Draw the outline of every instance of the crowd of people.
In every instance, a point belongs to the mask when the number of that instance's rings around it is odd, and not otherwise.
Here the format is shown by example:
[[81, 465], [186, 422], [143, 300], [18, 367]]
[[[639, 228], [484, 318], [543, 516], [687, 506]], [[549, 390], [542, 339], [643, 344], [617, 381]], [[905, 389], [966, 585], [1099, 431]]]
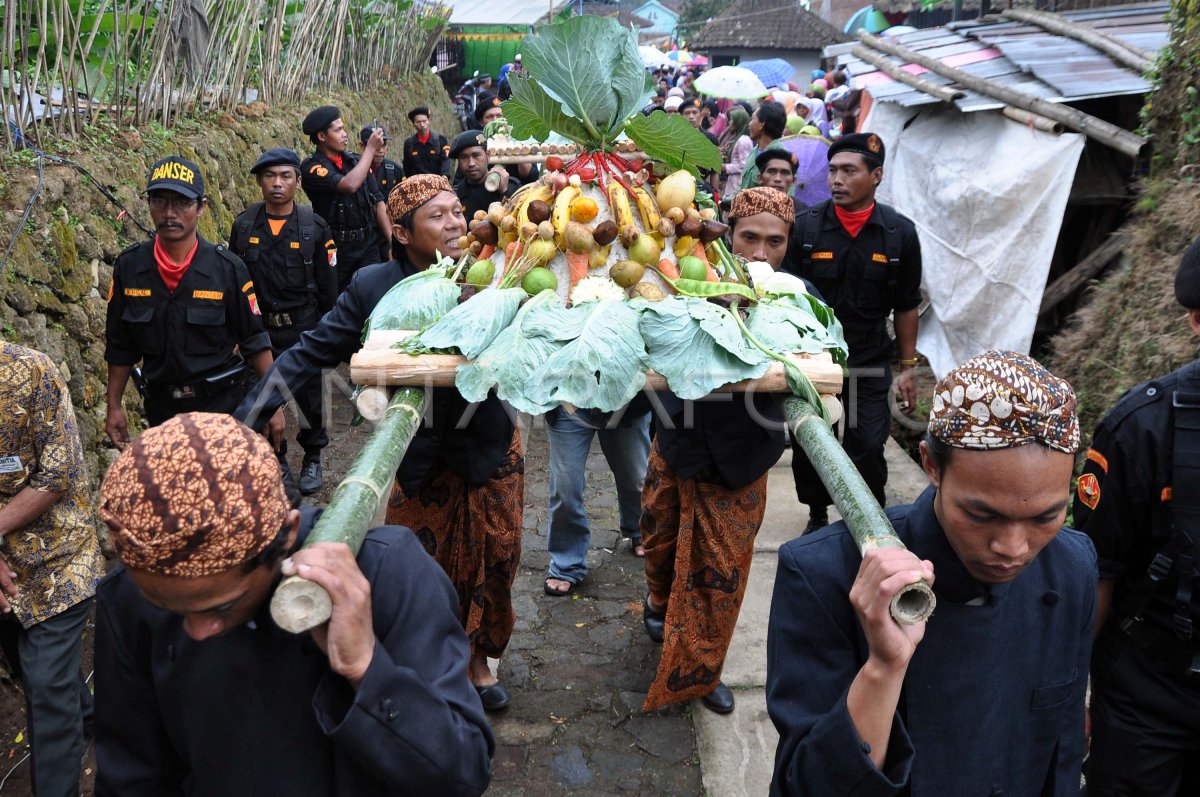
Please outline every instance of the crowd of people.
[[[36, 794], [75, 794], [85, 724], [96, 726], [97, 794], [475, 794], [487, 789], [495, 740], [485, 716], [516, 700], [488, 664], [504, 655], [516, 622], [512, 590], [522, 548], [525, 458], [520, 430], [495, 394], [472, 406], [452, 388], [432, 389], [429, 412], [397, 471], [384, 526], [371, 530], [357, 556], [340, 543], [300, 547], [320, 513], [301, 502], [323, 486], [323, 376], [357, 351], [370, 313], [395, 283], [461, 251], [468, 218], [539, 174], [536, 165], [492, 165], [481, 128], [446, 137], [430, 129], [429, 109], [414, 107], [399, 163], [388, 158], [389, 133], [378, 123], [360, 128], [357, 154], [339, 108], [322, 105], [303, 120], [312, 154], [271, 147], [249, 170], [263, 197], [235, 218], [226, 243], [205, 241], [196, 228], [208, 202], [203, 166], [174, 155], [153, 165], [145, 192], [155, 234], [119, 255], [109, 292], [105, 356], [109, 369], [106, 432], [120, 454], [102, 478], [98, 508], [121, 563], [105, 576], [71, 400], [59, 371], [44, 354], [0, 343], [0, 399], [9, 409], [0, 459], [0, 608], [18, 622], [0, 623], [5, 653], [25, 682]], [[931, 485], [914, 504], [888, 510], [905, 548], [860, 550], [843, 523], [828, 524], [829, 494], [799, 446], [792, 457], [795, 488], [810, 520], [780, 552], [768, 642], [767, 707], [780, 735], [771, 794], [1077, 794], [1085, 747], [1085, 692], [1092, 669], [1090, 794], [1192, 794], [1197, 786], [1195, 611], [1198, 365], [1132, 390], [1098, 427], [1074, 496], [1075, 531], [1064, 528], [1080, 434], [1073, 388], [1027, 355], [990, 350], [939, 380], [920, 457]], [[644, 564], [643, 627], [662, 654], [644, 708], [692, 700], [727, 715], [736, 698], [720, 677], [749, 577], [755, 537], [765, 517], [767, 474], [789, 445], [777, 398], [688, 404], [667, 393], [640, 397], [617, 415], [564, 407], [549, 412], [550, 478], [547, 600], [570, 596], [588, 576], [584, 462], [596, 436], [615, 478], [622, 536]], [[726, 167], [703, 181], [722, 202], [732, 254], [799, 277], [835, 311], [849, 347], [842, 446], [882, 505], [892, 401], [914, 412], [922, 253], [914, 222], [875, 199], [886, 164], [886, 146], [841, 107], [827, 154], [829, 199], [809, 207], [790, 194], [797, 160], [775, 143], [790, 133], [825, 137], [829, 107], [854, 95], [842, 73], [815, 76], [807, 92], [747, 105], [700, 99], [686, 70], [663, 74], [649, 112], [682, 113], [720, 148]], [[329, 624], [295, 637], [274, 626], [266, 603], [284, 575], [316, 581], [333, 602]], [[932, 584], [939, 606], [930, 621], [901, 627], [888, 614], [893, 597], [917, 578]], [[1200, 335], [1200, 241], [1180, 264], [1175, 293]], [[96, 600], [96, 699], [79, 675], [80, 628]], [[141, 392], [147, 429], [133, 435], [123, 407], [128, 383]], [[299, 420], [300, 476], [292, 473], [284, 436], [288, 404]], [[503, 116], [498, 96], [476, 103], [480, 126]]]

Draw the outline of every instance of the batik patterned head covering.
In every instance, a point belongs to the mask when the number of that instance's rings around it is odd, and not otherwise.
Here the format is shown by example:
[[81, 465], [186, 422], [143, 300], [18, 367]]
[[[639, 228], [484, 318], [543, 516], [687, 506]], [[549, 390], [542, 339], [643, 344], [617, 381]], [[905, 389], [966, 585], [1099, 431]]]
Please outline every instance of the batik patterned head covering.
[[930, 417], [929, 431], [933, 436], [952, 447], [968, 449], [1005, 449], [1036, 442], [1058, 451], [1073, 453], [1077, 450], [1080, 438], [1076, 396], [1070, 384], [1051, 373], [1030, 356], [1009, 351], [992, 350], [971, 359], [947, 374], [937, 385]]
[[130, 444], [109, 469], [101, 486], [100, 515], [112, 531], [112, 538], [122, 561], [131, 569], [172, 576], [197, 577], [224, 572], [253, 558], [275, 539], [283, 527], [290, 509], [276, 456], [266, 440], [227, 414], [185, 413], [144, 432]]
[[795, 221], [795, 206], [790, 196], [774, 188], [762, 187], [755, 187], [740, 191], [734, 196], [728, 218], [744, 218], [762, 213], [767, 213], [780, 219], [790, 226]]
[[454, 192], [446, 176], [439, 174], [420, 174], [405, 179], [391, 191], [387, 202], [389, 216], [394, 223], [408, 213], [420, 207], [442, 192]]

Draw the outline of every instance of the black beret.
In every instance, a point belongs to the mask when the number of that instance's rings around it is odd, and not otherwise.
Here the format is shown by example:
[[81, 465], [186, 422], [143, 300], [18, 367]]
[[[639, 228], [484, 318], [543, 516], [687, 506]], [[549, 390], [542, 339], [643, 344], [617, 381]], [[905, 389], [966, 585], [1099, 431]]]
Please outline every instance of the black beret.
[[293, 150], [285, 148], [272, 148], [263, 154], [250, 169], [250, 174], [255, 175], [269, 166], [282, 165], [294, 166], [298, 171], [300, 164], [300, 159]]
[[761, 173], [766, 168], [766, 164], [772, 160], [782, 160], [788, 162], [791, 166], [794, 176], [798, 170], [798, 162], [796, 156], [789, 151], [780, 147], [769, 147], [758, 154], [755, 159], [755, 165]]
[[482, 120], [483, 115], [490, 109], [501, 105], [501, 100], [495, 95], [488, 93], [480, 94], [475, 112], [475, 116], [477, 120]]
[[877, 160], [882, 163], [885, 159], [885, 146], [880, 137], [873, 133], [856, 133], [839, 137], [828, 149], [827, 156], [830, 160], [839, 152], [848, 152], [860, 154]]
[[482, 147], [486, 149], [486, 139], [482, 131], [478, 130], [469, 130], [458, 135], [453, 142], [448, 156], [452, 158], [457, 158], [464, 150], [475, 147]]
[[382, 130], [385, 143], [391, 140], [390, 139], [385, 128], [381, 125], [371, 125], [373, 126], [364, 127], [360, 132], [360, 143], [365, 144], [367, 143], [376, 127]]
[[680, 111], [691, 108], [699, 109], [703, 109], [703, 101], [697, 97], [693, 97], [688, 99], [685, 99], [680, 107]]
[[1179, 303], [1188, 309], [1200, 309], [1200, 239], [1197, 239], [1183, 255], [1175, 280], [1175, 294]]
[[321, 106], [310, 112], [304, 119], [302, 128], [303, 134], [311, 136], [324, 131], [338, 119], [342, 117], [340, 110], [334, 106]]

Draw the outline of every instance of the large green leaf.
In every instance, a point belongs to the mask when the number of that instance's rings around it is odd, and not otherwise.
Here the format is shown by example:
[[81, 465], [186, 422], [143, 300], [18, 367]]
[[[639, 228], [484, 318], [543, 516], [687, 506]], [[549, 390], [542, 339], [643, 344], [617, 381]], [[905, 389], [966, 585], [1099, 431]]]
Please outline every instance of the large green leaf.
[[433, 268], [408, 277], [393, 286], [381, 299], [372, 312], [367, 322], [363, 337], [373, 329], [400, 330], [416, 331], [432, 324], [456, 306], [461, 293], [459, 286], [445, 276], [445, 269]]
[[521, 288], [494, 288], [484, 290], [453, 308], [419, 336], [422, 345], [434, 349], [445, 350], [457, 348], [466, 358], [474, 358], [480, 355], [512, 321], [527, 294]]
[[572, 114], [580, 119], [595, 143], [606, 143], [616, 136], [628, 115], [637, 109], [649, 91], [649, 79], [637, 50], [636, 37], [611, 18], [583, 15], [544, 28], [523, 41], [522, 50], [525, 66], [546, 92], [563, 103]]
[[769, 300], [760, 302], [750, 309], [746, 323], [747, 328], [762, 344], [778, 353], [797, 352], [815, 354], [825, 350], [830, 342], [825, 326], [818, 320], [808, 308], [783, 300]]
[[647, 116], [638, 114], [631, 118], [625, 128], [625, 132], [650, 158], [664, 162], [674, 168], [684, 168], [696, 175], [699, 167], [717, 172], [721, 167], [722, 161], [719, 149], [684, 117], [662, 113], [652, 113]]
[[456, 374], [456, 385], [461, 395], [469, 401], [482, 402], [494, 386], [497, 396], [520, 411], [535, 415], [544, 413], [557, 406], [557, 402], [540, 404], [528, 399], [526, 388], [532, 374], [564, 343], [555, 336], [544, 336], [524, 333], [523, 326], [527, 318], [544, 317], [542, 328], [553, 329], [559, 326], [558, 318], [567, 312], [556, 292], [546, 289], [523, 305], [510, 325], [500, 333], [478, 358], [458, 368]]
[[702, 299], [670, 297], [659, 302], [645, 303], [642, 307], [640, 330], [648, 350], [651, 367], [665, 378], [672, 392], [684, 399], [699, 399], [723, 385], [743, 380], [761, 377], [767, 370], [770, 360], [758, 350], [748, 344], [730, 311]]
[[537, 404], [565, 404], [611, 412], [625, 406], [644, 386], [649, 360], [639, 329], [639, 312], [631, 303], [621, 299], [583, 303], [552, 317], [529, 316], [522, 325], [523, 333], [567, 341], [533, 372], [527, 384], [527, 397]]
[[581, 144], [590, 141], [591, 137], [580, 120], [563, 112], [561, 103], [550, 97], [533, 78], [520, 75], [510, 75], [509, 82], [513, 96], [502, 104], [505, 119], [512, 125], [512, 137], [518, 140], [533, 139], [544, 141], [553, 131]]

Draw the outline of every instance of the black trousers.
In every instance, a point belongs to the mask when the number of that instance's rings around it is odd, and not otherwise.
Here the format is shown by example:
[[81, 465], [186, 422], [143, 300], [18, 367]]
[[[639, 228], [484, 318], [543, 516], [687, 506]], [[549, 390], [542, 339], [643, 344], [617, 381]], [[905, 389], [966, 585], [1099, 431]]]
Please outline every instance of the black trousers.
[[346, 289], [354, 272], [364, 266], [381, 262], [380, 256], [382, 249], [378, 234], [373, 227], [367, 229], [367, 234], [362, 241], [337, 241], [337, 276], [339, 293]]
[[[292, 396], [293, 408], [296, 413], [298, 426], [297, 441], [304, 451], [306, 458], [310, 457], [319, 458], [322, 449], [328, 444], [328, 436], [324, 425], [323, 388], [322, 380], [314, 380], [310, 387]], [[269, 328], [268, 332], [272, 343], [273, 355], [276, 359], [286, 350], [297, 343], [302, 333], [315, 326], [316, 319], [315, 314], [312, 323], [296, 325], [280, 328]], [[284, 440], [280, 450], [280, 455], [286, 455], [288, 441]]]
[[1119, 639], [1107, 630], [1097, 642], [1094, 657], [1091, 699], [1091, 748], [1085, 771], [1088, 797], [1190, 797], [1200, 794], [1200, 681], [1166, 669], [1159, 661], [1126, 639]]
[[68, 797], [79, 794], [80, 764], [85, 749], [84, 726], [93, 714], [93, 698], [80, 668], [84, 630], [93, 599], [89, 598], [62, 612], [25, 630], [13, 621], [0, 621], [0, 644], [22, 683], [26, 700], [28, 733], [31, 749], [31, 777], [34, 793], [40, 797]]
[[[852, 366], [850, 376], [844, 381], [841, 394], [845, 416], [845, 431], [841, 436], [843, 448], [881, 505], [885, 505], [885, 487], [887, 480], [887, 466], [883, 450], [891, 429], [889, 399], [893, 378], [889, 363], [883, 362], [865, 366]], [[827, 507], [832, 501], [815, 469], [799, 444], [793, 441], [792, 469], [799, 501], [810, 506]]]

